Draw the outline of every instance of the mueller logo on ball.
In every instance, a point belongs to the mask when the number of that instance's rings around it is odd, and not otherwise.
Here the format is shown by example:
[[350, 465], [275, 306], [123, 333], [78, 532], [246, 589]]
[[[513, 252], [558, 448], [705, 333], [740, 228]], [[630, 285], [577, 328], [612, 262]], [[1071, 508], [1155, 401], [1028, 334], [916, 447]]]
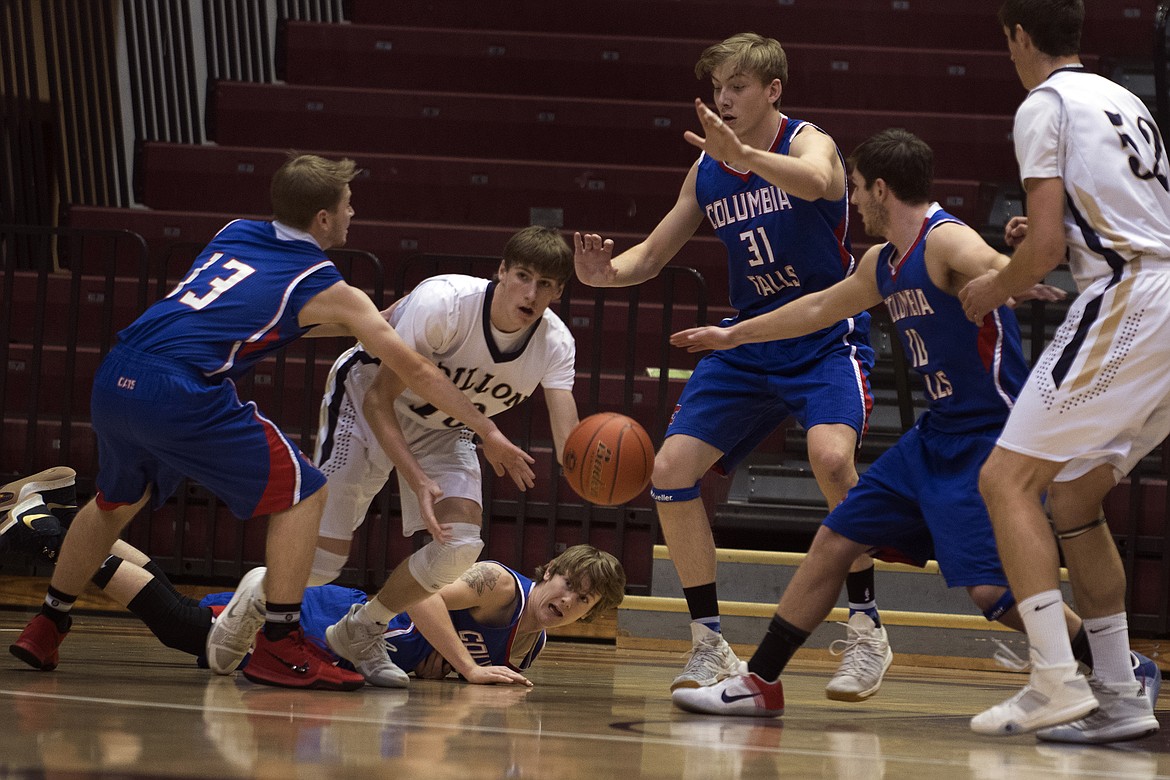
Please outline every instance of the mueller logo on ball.
[[588, 485], [590, 494], [597, 495], [602, 491], [602, 472], [606, 463], [612, 459], [613, 453], [612, 449], [603, 442], [598, 442], [594, 457], [592, 461]]

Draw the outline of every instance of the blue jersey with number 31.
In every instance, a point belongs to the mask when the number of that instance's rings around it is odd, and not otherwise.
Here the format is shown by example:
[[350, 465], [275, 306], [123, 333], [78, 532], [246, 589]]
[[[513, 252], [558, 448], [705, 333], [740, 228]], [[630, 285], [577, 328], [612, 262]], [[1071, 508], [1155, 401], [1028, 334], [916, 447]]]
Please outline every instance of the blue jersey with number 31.
[[[700, 207], [728, 252], [730, 304], [740, 312], [739, 319], [756, 316], [808, 294], [830, 287], [854, 271], [855, 265], [848, 239], [848, 194], [839, 199], [809, 201], [790, 195], [754, 172], [737, 170], [704, 154], [698, 164], [695, 193]], [[786, 156], [798, 131], [821, 132], [812, 124], [782, 116], [775, 140], [767, 151]]]
[[181, 283], [165, 298], [155, 303], [137, 320], [118, 334], [121, 343], [138, 351], [170, 358], [194, 367], [208, 377], [238, 377], [267, 355], [308, 332], [297, 321], [302, 307], [317, 294], [343, 280], [338, 270], [313, 241], [280, 239], [272, 222], [237, 220], [226, 225], [205, 248]]

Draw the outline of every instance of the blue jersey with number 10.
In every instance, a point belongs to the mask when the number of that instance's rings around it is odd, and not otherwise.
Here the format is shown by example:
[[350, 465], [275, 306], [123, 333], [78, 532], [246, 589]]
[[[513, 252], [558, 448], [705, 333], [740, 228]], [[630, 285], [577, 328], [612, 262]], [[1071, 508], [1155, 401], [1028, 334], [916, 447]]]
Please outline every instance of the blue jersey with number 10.
[[[701, 209], [728, 251], [730, 304], [740, 312], [738, 319], [746, 319], [774, 309], [809, 293], [828, 288], [856, 270], [848, 238], [848, 199], [808, 201], [792, 196], [755, 173], [738, 171], [703, 154], [697, 169], [696, 196]], [[822, 132], [812, 124], [782, 116], [775, 140], [767, 151], [786, 156], [797, 131]]]
[[237, 220], [226, 225], [203, 250], [184, 279], [167, 297], [157, 302], [118, 335], [121, 343], [137, 351], [167, 357], [194, 367], [209, 378], [240, 376], [264, 357], [308, 332], [297, 321], [302, 307], [317, 294], [344, 280], [334, 265], [315, 243], [305, 240], [286, 240], [278, 237], [272, 222]]
[[893, 243], [881, 246], [876, 265], [876, 281], [911, 366], [922, 376], [929, 407], [923, 418], [935, 430], [958, 434], [1002, 427], [1029, 372], [1022, 351], [1019, 329], [1014, 313], [1006, 305], [989, 312], [978, 326], [967, 319], [959, 299], [935, 286], [930, 278], [925, 258], [930, 232], [947, 222], [963, 223], [934, 204], [928, 211], [919, 235], [905, 255], [899, 258]]

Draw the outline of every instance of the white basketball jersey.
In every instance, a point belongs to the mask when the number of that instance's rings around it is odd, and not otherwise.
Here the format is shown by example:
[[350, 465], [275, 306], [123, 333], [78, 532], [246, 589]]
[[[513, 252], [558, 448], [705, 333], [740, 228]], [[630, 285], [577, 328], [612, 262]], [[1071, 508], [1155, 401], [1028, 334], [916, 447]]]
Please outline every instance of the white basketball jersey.
[[[530, 396], [538, 384], [547, 389], [572, 390], [575, 373], [575, 343], [568, 329], [556, 314], [547, 309], [525, 339], [510, 352], [501, 352], [491, 334], [490, 309], [495, 284], [484, 279], [453, 274], [433, 277], [424, 281], [399, 303], [390, 322], [407, 344], [443, 370], [469, 399], [489, 417], [516, 406]], [[408, 389], [397, 400], [395, 407], [400, 419], [436, 429], [463, 427], [463, 423], [438, 410]]]
[[1062, 177], [1066, 196], [1065, 224], [1070, 266], [1080, 291], [1095, 279], [1114, 276], [1128, 262], [1142, 255], [1170, 259], [1170, 170], [1159, 131], [1143, 102], [1118, 84], [1079, 68], [1060, 69], [1030, 92], [1015, 116], [1014, 138], [1021, 179]]

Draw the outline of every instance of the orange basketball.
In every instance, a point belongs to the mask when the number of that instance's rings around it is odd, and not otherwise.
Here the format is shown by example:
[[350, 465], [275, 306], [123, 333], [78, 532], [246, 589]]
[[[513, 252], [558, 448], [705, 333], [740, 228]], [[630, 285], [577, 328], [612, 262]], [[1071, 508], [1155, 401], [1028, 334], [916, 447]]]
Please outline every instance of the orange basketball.
[[649, 484], [653, 470], [654, 450], [648, 435], [639, 423], [627, 416], [611, 412], [602, 412], [585, 418], [573, 430], [567, 439], [562, 457], [562, 463], [567, 480], [575, 492], [587, 501], [599, 505], [610, 506], [623, 504], [637, 497]]

